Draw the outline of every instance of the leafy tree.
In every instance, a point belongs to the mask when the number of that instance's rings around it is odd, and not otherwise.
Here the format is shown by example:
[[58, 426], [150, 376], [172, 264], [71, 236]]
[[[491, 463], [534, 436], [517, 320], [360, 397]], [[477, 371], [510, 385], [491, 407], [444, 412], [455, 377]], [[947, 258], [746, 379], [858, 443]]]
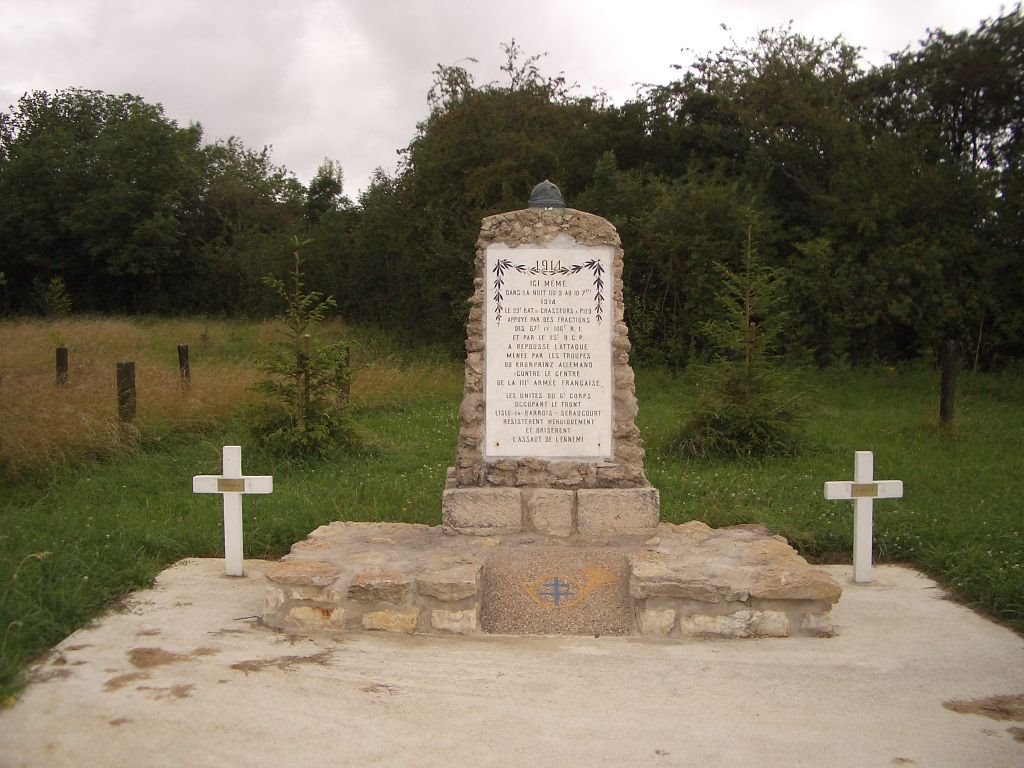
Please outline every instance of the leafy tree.
[[207, 279], [201, 288], [203, 305], [215, 307], [230, 307], [231, 311], [265, 316], [272, 311], [259, 276], [288, 267], [281, 256], [286, 242], [301, 230], [306, 191], [290, 171], [273, 163], [270, 147], [255, 150], [245, 146], [236, 136], [203, 147], [204, 179], [198, 232]]
[[948, 155], [970, 167], [978, 169], [1007, 170], [1014, 166], [1020, 167], [1021, 154], [1024, 149], [1024, 109], [1020, 97], [1024, 83], [1024, 16], [1019, 1], [1014, 8], [980, 24], [976, 32], [933, 30], [918, 50], [908, 49], [893, 57], [891, 63], [879, 71], [878, 76], [888, 89], [889, 114], [897, 128], [920, 127], [934, 131], [933, 136]]
[[[864, 78], [865, 119], [872, 128], [872, 158], [862, 199], [876, 202], [866, 245], [903, 273], [898, 299], [887, 298], [898, 311], [879, 316], [896, 322], [876, 323], [866, 346], [884, 357], [905, 358], [930, 353], [945, 339], [952, 338], [975, 350], [976, 364], [1024, 350], [1024, 326], [1019, 308], [1023, 299], [1024, 272], [1011, 233], [1024, 205], [1013, 180], [1022, 164], [1020, 84], [1024, 67], [1024, 21], [1019, 4], [1013, 11], [981, 24], [975, 33], [932, 31], [918, 50], [906, 50]], [[851, 242], [849, 233], [837, 233], [836, 242]]]
[[[1017, 132], [1006, 88], [984, 86], [991, 80], [1013, 83], [1020, 73], [1019, 11], [983, 26], [977, 35], [934, 34], [921, 52], [897, 57], [889, 67], [863, 72], [856, 50], [839, 39], [823, 43], [782, 29], [763, 32], [747, 48], [734, 44], [701, 59], [678, 81], [646, 92], [648, 146], [657, 147], [663, 163], [648, 153], [643, 164], [648, 178], [679, 180], [696, 168], [754, 190], [779, 227], [778, 234], [762, 233], [762, 258], [785, 276], [791, 309], [785, 349], [798, 355], [808, 349], [818, 362], [898, 360], [929, 354], [942, 338], [955, 338], [967, 344], [984, 329], [992, 351], [1020, 344], [1020, 281], [1011, 278], [1022, 267], [1007, 246], [1021, 204], [1009, 170], [1021, 164], [1005, 161]], [[654, 264], [671, 263], [664, 245], [642, 243], [645, 226], [623, 234], [627, 252], [644, 251]], [[667, 338], [696, 331], [685, 315], [678, 325], [665, 316], [666, 304], [654, 304], [651, 327], [667, 329]], [[694, 264], [682, 285], [664, 295], [677, 295], [714, 275]], [[642, 283], [627, 281], [627, 291], [643, 296], [657, 270], [645, 269]], [[704, 222], [678, 224], [698, 237], [708, 231]], [[933, 111], [933, 101], [950, 105]]]
[[289, 456], [306, 456], [326, 453], [332, 448], [352, 442], [351, 430], [344, 413], [349, 404], [350, 367], [349, 346], [346, 342], [322, 343], [317, 339], [317, 329], [335, 305], [333, 297], [305, 289], [301, 250], [309, 242], [294, 238], [294, 266], [286, 281], [268, 275], [263, 281], [285, 302], [285, 311], [276, 318], [282, 323], [281, 340], [271, 343], [259, 362], [261, 368], [270, 378], [257, 383], [257, 389], [275, 401], [263, 413], [257, 424], [257, 440]]
[[343, 173], [340, 164], [325, 158], [307, 188], [304, 215], [307, 225], [312, 226], [319, 224], [323, 216], [329, 212], [335, 212], [342, 208], [351, 207], [351, 202], [343, 196]]
[[[861, 72], [856, 50], [840, 39], [819, 42], [785, 29], [764, 31], [747, 47], [733, 43], [719, 52], [702, 57], [674, 83], [646, 88], [637, 103], [619, 111], [622, 116], [643, 115], [639, 149], [627, 154], [631, 161], [612, 186], [620, 186], [633, 174], [628, 187], [634, 190], [627, 219], [613, 211], [608, 214], [620, 229], [628, 257], [624, 279], [630, 328], [650, 332], [636, 348], [653, 362], [684, 365], [693, 351], [704, 357], [706, 341], [701, 329], [713, 310], [720, 277], [713, 263], [724, 253], [742, 253], [743, 210], [752, 198], [758, 200], [761, 261], [780, 269], [801, 257], [789, 244], [827, 235], [831, 215], [849, 210], [849, 201], [838, 199], [837, 186], [853, 169], [859, 174], [866, 144], [858, 121], [856, 87]], [[602, 182], [597, 173], [584, 199]], [[806, 298], [795, 292], [794, 302]]]
[[320, 228], [326, 260], [333, 254], [345, 254], [331, 259], [335, 272], [334, 289], [341, 312], [347, 317], [386, 327], [395, 327], [399, 316], [394, 308], [402, 303], [403, 282], [397, 265], [404, 247], [407, 216], [401, 205], [398, 180], [378, 168], [374, 173], [368, 186], [360, 195], [357, 212], [353, 212], [347, 228], [334, 216], [331, 224], [337, 225]]
[[[627, 255], [624, 266], [624, 301], [637, 359], [649, 364], [684, 366], [695, 352], [699, 358], [708, 355], [707, 342], [700, 328], [714, 317], [721, 276], [714, 265], [723, 255], [742, 253], [744, 224], [750, 213], [753, 192], [742, 179], [731, 178], [722, 171], [705, 172], [696, 162], [683, 177], [665, 178], [636, 171], [618, 171], [613, 153], [606, 153], [597, 164], [592, 184], [580, 199], [583, 206], [608, 218], [619, 230]], [[775, 251], [776, 228], [769, 212], [758, 209], [764, 251]]]
[[865, 68], [856, 49], [841, 39], [818, 41], [784, 27], [705, 55], [665, 85], [644, 86], [626, 105], [612, 106], [602, 94], [583, 98], [563, 74], [545, 75], [541, 55], [526, 56], [515, 40], [505, 46], [500, 82], [478, 83], [470, 71], [473, 59], [435, 69], [425, 116], [394, 174], [379, 172], [355, 205], [344, 197], [341, 167], [326, 159], [307, 189], [272, 160], [269, 147], [255, 152], [235, 138], [202, 147], [200, 126], [180, 127], [137, 97], [78, 90], [27, 93], [10, 112], [0, 114], [0, 261], [9, 284], [4, 300], [13, 312], [33, 308], [32, 284], [60, 276], [81, 310], [270, 313], [273, 307], [258, 276], [290, 269], [283, 244], [296, 235], [314, 240], [302, 253], [305, 278], [336, 296], [346, 316], [399, 329], [407, 339], [461, 342], [471, 285], [473, 245], [482, 216], [523, 207], [533, 185], [545, 177], [558, 182], [569, 204], [605, 216], [617, 226], [626, 252], [624, 297], [639, 360], [679, 366], [713, 353], [703, 325], [714, 318], [723, 253], [738, 256], [724, 267], [742, 273], [744, 205], [756, 199], [759, 259], [785, 285], [787, 320], [777, 351], [825, 364], [929, 357], [940, 341], [953, 337], [974, 353], [977, 366], [996, 365], [1024, 354], [1024, 131], [1024, 18], [1019, 4], [970, 32], [936, 31], [880, 68]]
[[761, 31], [748, 47], [733, 42], [720, 51], [700, 57], [678, 81], [652, 89], [648, 95], [655, 127], [673, 160], [668, 172], [675, 177], [687, 172], [695, 161], [705, 168], [746, 175], [749, 182], [765, 189], [774, 199], [785, 203], [787, 217], [811, 216], [816, 198], [828, 192], [828, 185], [844, 156], [858, 148], [857, 124], [851, 118], [856, 107], [853, 88], [860, 74], [858, 51], [839, 38], [827, 42], [809, 38], [787, 29]]
[[[49, 94], [38, 90], [22, 97], [13, 112], [0, 114], [0, 253], [13, 285], [29, 285], [33, 277], [63, 276], [81, 309], [147, 311], [169, 307], [176, 297], [173, 276], [188, 272], [195, 256], [184, 235], [188, 216], [195, 209], [201, 175], [199, 152], [200, 127], [181, 128], [164, 116], [162, 108], [130, 95], [115, 96], [93, 91], [70, 89]], [[25, 308], [27, 294], [14, 294], [19, 308]]]

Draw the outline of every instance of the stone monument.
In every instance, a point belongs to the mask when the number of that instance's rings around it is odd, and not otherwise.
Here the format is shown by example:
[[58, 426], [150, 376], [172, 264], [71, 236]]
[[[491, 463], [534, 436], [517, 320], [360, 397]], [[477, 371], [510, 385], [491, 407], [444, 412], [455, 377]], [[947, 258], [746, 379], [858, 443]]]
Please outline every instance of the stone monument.
[[623, 252], [615, 229], [605, 219], [565, 207], [556, 186], [545, 181], [535, 188], [529, 208], [488, 217], [483, 220], [475, 256], [475, 280], [467, 331], [464, 390], [455, 465], [448, 470], [440, 526], [338, 521], [318, 528], [266, 571], [265, 624], [290, 631], [371, 631], [444, 634], [641, 635], [664, 637], [776, 637], [832, 634], [830, 610], [842, 592], [828, 574], [811, 568], [782, 538], [755, 524], [715, 530], [698, 521], [659, 524], [659, 493], [646, 479], [622, 295]]
[[445, 531], [468, 534], [505, 534], [528, 532], [556, 536], [654, 533], [659, 521], [659, 495], [644, 476], [644, 449], [634, 420], [637, 410], [627, 328], [623, 320], [622, 274], [624, 253], [614, 226], [598, 216], [565, 208], [557, 188], [547, 180], [536, 187], [529, 208], [484, 218], [477, 244], [474, 287], [467, 330], [464, 396], [459, 414], [460, 426], [456, 465], [450, 469], [442, 505]]

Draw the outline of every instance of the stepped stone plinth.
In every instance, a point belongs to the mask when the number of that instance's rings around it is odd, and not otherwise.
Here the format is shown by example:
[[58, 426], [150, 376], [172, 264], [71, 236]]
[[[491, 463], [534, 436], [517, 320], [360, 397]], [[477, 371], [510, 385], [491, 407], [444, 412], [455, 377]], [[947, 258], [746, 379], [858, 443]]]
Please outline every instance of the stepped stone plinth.
[[514, 534], [503, 536], [451, 536], [439, 526], [338, 522], [318, 528], [266, 573], [267, 589], [263, 618], [267, 625], [289, 631], [339, 633], [369, 631], [430, 634], [632, 635], [671, 638], [716, 637], [776, 637], [832, 634], [830, 611], [842, 592], [831, 576], [810, 566], [783, 540], [757, 525], [712, 529], [702, 523], [660, 524], [651, 537], [620, 534], [587, 537]]

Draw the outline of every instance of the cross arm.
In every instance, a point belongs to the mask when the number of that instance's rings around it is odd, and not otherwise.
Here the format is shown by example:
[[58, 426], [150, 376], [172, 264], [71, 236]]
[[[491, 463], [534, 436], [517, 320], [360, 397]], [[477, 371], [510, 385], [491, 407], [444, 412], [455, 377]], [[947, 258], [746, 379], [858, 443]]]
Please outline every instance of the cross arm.
[[903, 481], [891, 480], [880, 480], [864, 483], [859, 483], [847, 481], [826, 482], [824, 488], [824, 499], [829, 500], [851, 500], [859, 498], [901, 498], [903, 494]]
[[193, 493], [227, 493], [232, 492], [250, 494], [269, 494], [273, 492], [273, 476], [250, 476], [238, 478], [227, 478], [222, 476], [208, 475], [193, 476]]

